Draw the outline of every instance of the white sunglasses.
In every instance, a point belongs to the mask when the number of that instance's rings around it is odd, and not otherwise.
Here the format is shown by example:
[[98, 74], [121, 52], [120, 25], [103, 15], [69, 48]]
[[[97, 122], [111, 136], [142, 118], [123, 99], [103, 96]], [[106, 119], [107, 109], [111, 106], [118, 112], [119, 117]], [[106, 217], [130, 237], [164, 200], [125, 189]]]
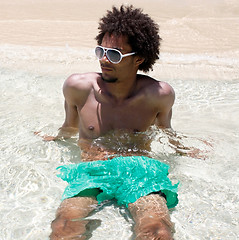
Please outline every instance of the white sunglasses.
[[123, 54], [119, 51], [119, 50], [111, 48], [106, 48], [101, 46], [97, 46], [95, 49], [95, 53], [97, 58], [100, 60], [106, 55], [107, 59], [112, 63], [115, 64], [119, 63], [122, 59], [122, 58], [136, 54], [136, 52], [129, 53]]

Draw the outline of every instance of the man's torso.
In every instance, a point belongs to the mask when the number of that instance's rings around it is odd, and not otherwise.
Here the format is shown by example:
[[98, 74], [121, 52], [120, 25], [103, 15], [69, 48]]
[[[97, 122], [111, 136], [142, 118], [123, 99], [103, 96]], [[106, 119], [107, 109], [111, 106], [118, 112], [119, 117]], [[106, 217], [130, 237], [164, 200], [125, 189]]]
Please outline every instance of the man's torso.
[[153, 124], [159, 111], [156, 104], [153, 103], [154, 97], [154, 93], [148, 94], [151, 92], [150, 88], [157, 92], [160, 87], [160, 83], [159, 82], [148, 77], [139, 77], [137, 91], [128, 98], [119, 104], [114, 102], [113, 99], [103, 93], [100, 88], [95, 76], [93, 75], [91, 80], [92, 82], [92, 91], [90, 91], [83, 105], [76, 105], [79, 117], [79, 121], [80, 137], [85, 138], [96, 138], [110, 131], [117, 129], [121, 129], [130, 130], [134, 132], [141, 132], [147, 130], [147, 128]]

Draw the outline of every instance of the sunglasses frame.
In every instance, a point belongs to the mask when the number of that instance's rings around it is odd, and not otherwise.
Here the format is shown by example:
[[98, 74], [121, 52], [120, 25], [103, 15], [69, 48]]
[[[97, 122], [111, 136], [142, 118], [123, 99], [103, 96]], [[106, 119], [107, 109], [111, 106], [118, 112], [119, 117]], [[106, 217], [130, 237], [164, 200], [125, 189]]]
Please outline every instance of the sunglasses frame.
[[[108, 48], [100, 46], [96, 46], [95, 50], [95, 54], [98, 59], [101, 60], [105, 55], [109, 61], [114, 64], [117, 64], [121, 62], [122, 58], [136, 54], [136, 52], [134, 52], [123, 54], [117, 49], [112, 48]], [[120, 57], [119, 61], [115, 62], [112, 61], [109, 56], [108, 53], [109, 49], [110, 51], [114, 51], [118, 53], [119, 53]], [[100, 58], [97, 56], [96, 51], [97, 48], [99, 48], [103, 50], [104, 51], [102, 57]]]

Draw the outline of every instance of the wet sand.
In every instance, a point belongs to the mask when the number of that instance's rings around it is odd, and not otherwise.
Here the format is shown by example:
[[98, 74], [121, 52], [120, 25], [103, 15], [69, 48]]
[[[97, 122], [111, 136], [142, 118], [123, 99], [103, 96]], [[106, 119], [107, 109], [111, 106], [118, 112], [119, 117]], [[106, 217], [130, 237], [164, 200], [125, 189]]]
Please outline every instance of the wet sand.
[[[226, 1], [218, 0], [209, 1], [191, 0], [173, 1], [175, 0], [151, 0], [149, 5], [148, 1], [138, 0], [140, 1], [132, 0], [126, 2], [142, 9], [147, 13], [160, 25], [160, 34], [163, 40], [161, 47], [161, 59], [154, 69], [155, 75], [160, 75], [162, 79], [169, 78], [174, 78], [223, 79], [239, 79], [238, 63], [239, 59], [239, 4], [237, 0]], [[97, 33], [98, 20], [113, 4], [119, 6], [123, 1], [110, 1], [104, 0], [100, 2], [94, 1], [82, 1], [72, 0], [68, 1], [58, 0], [49, 1], [45, 0], [26, 0], [20, 1], [15, 0], [11, 1], [0, 1], [0, 30], [1, 34], [0, 43], [2, 55], [1, 63], [5, 66], [14, 66], [15, 68], [28, 66], [25, 55], [33, 54], [41, 48], [41, 54], [47, 61], [50, 57], [54, 60], [64, 61], [64, 56], [58, 60], [59, 52], [57, 50], [49, 56], [47, 47], [51, 47], [52, 50], [58, 47], [68, 50], [76, 51], [74, 59], [70, 59], [70, 64], [61, 68], [62, 73], [93, 71], [99, 71], [95, 64], [83, 61], [78, 61], [77, 56], [82, 49], [93, 49], [96, 44], [94, 39]], [[19, 52], [16, 57], [15, 61], [11, 61], [13, 51]], [[81, 55], [81, 59], [85, 58], [87, 61], [88, 56]], [[30, 68], [36, 68], [32, 61]], [[187, 61], [189, 64], [185, 64], [185, 56]], [[223, 65], [223, 69], [217, 67]], [[46, 61], [47, 65], [51, 64]], [[193, 66], [190, 65], [193, 61]], [[180, 66], [177, 65], [182, 62]], [[196, 61], [197, 66], [194, 65]]]
[[[66, 44], [72, 47], [83, 47], [81, 46], [93, 47], [95, 44], [94, 38], [97, 33], [97, 23], [99, 19], [113, 4], [119, 6], [123, 1], [109, 1], [105, 0], [99, 1], [85, 0], [81, 1], [73, 0], [66, 1], [60, 0], [51, 0], [53, 1], [41, 0], [6, 1], [0, 0], [0, 29], [1, 35], [0, 44], [34, 45], [35, 46], [65, 46]], [[162, 51], [182, 53], [188, 52], [192, 53], [205, 52], [221, 52], [231, 50], [238, 50], [239, 40], [239, 4], [237, 0], [226, 1], [218, 0], [209, 1], [191, 0], [184, 0], [180, 1], [170, 0], [151, 0], [150, 2], [141, 0], [127, 1], [127, 3], [141, 8], [158, 22], [160, 26], [160, 32], [163, 39], [162, 47]]]

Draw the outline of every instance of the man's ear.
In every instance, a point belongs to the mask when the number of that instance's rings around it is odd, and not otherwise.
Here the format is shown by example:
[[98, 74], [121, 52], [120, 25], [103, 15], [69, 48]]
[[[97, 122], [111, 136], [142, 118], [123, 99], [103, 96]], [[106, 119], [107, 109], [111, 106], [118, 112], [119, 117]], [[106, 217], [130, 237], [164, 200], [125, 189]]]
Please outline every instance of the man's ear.
[[136, 56], [135, 58], [135, 62], [137, 66], [138, 66], [143, 63], [145, 59], [139, 56]]

